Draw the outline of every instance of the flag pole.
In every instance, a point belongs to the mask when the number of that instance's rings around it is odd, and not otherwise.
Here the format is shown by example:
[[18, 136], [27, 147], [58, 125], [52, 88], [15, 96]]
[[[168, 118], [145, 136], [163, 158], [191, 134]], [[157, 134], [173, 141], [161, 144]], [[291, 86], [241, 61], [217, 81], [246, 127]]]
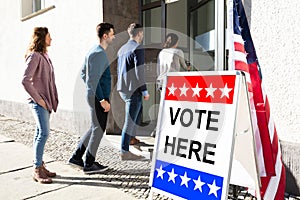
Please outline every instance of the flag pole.
[[233, 35], [234, 37], [233, 24], [233, 0], [228, 0], [227, 3], [227, 32], [226, 39], [229, 41], [225, 44], [229, 45], [227, 47], [229, 51], [228, 60], [228, 65], [227, 67], [229, 71], [231, 70], [235, 70], [234, 65], [233, 57], [234, 47], [234, 40]]
[[227, 0], [215, 0], [215, 65], [214, 70], [217, 71], [222, 71], [224, 70], [225, 56], [225, 1]]

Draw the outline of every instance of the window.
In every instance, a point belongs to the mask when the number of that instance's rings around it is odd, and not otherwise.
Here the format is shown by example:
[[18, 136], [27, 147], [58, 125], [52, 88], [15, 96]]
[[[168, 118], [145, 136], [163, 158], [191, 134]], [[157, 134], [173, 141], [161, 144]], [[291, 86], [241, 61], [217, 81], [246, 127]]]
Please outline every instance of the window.
[[162, 14], [163, 16], [161, 5], [161, 0], [141, 0], [142, 7], [141, 8], [141, 22], [144, 27], [145, 27], [144, 40], [144, 45], [148, 45], [159, 44], [161, 43], [161, 35], [162, 35], [161, 31], [161, 27], [163, 27], [162, 20]]
[[159, 0], [142, 0], [142, 5], [145, 5], [157, 2]]
[[151, 44], [159, 43], [160, 44], [162, 39], [161, 38], [161, 7], [158, 7], [143, 11], [143, 26], [147, 28], [145, 32], [145, 36], [144, 41], [146, 45]]
[[180, 48], [188, 49], [188, 41], [187, 20], [188, 15], [187, 11], [188, 1], [178, 0], [180, 1], [168, 0], [170, 1], [166, 1], [166, 27], [168, 30], [166, 34], [170, 32], [174, 32], [178, 34], [180, 39], [179, 40], [179, 44]]
[[208, 0], [200, 3], [190, 10], [190, 36], [192, 40], [190, 46], [190, 60], [196, 70], [200, 70], [200, 71], [204, 70], [206, 71], [210, 70], [214, 70], [215, 40], [215, 0]]
[[[54, 5], [50, 6], [46, 5], [45, 2], [46, 4], [45, 0], [20, 0], [21, 4], [21, 21], [24, 21], [41, 14], [46, 12], [54, 8], [56, 7]], [[47, 3], [49, 3], [48, 0]]]
[[185, 52], [185, 57], [191, 64], [193, 70], [202, 71], [215, 70], [215, 47], [216, 49], [215, 40], [215, 0], [141, 0], [141, 21], [144, 27], [149, 28], [145, 30], [144, 45], [151, 47], [161, 48], [161, 44], [164, 40], [165, 35], [171, 32], [175, 32], [179, 37], [179, 47]]

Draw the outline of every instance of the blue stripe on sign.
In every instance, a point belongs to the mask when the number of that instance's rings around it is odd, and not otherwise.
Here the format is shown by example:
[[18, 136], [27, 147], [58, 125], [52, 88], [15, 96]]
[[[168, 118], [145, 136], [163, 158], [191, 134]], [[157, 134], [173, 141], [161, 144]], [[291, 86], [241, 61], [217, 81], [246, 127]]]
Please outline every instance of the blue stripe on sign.
[[155, 168], [152, 187], [156, 188], [179, 197], [191, 200], [215, 200], [221, 199], [222, 193], [223, 181], [223, 177], [218, 176], [177, 165], [158, 160], [156, 160]]

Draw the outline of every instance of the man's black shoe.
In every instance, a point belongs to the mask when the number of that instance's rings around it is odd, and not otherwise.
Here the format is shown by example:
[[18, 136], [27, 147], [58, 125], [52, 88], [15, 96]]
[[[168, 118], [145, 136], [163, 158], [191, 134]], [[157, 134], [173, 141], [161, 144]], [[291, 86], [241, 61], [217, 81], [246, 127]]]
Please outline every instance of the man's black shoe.
[[83, 172], [86, 174], [90, 174], [102, 172], [106, 171], [108, 168], [108, 166], [104, 166], [98, 163], [99, 162], [95, 162], [91, 165], [85, 165], [83, 169]]
[[68, 164], [72, 165], [73, 166], [78, 168], [83, 169], [84, 165], [84, 163], [82, 159], [78, 160], [72, 157], [71, 157], [68, 162]]

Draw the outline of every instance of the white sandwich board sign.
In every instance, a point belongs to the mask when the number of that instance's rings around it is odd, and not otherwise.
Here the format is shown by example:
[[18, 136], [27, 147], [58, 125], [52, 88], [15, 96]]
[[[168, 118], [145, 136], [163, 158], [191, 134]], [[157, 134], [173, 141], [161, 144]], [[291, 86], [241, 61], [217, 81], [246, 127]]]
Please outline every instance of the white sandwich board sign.
[[245, 78], [241, 72], [237, 71], [226, 71], [222, 72], [173, 72], [168, 74], [165, 81], [162, 92], [156, 134], [156, 139], [150, 181], [151, 190], [150, 199], [153, 192], [160, 193], [175, 199], [204, 200], [217, 199], [227, 199], [229, 183], [240, 185], [259, 191], [259, 178], [257, 173], [255, 148], [252, 129], [250, 111], [247, 89]]

